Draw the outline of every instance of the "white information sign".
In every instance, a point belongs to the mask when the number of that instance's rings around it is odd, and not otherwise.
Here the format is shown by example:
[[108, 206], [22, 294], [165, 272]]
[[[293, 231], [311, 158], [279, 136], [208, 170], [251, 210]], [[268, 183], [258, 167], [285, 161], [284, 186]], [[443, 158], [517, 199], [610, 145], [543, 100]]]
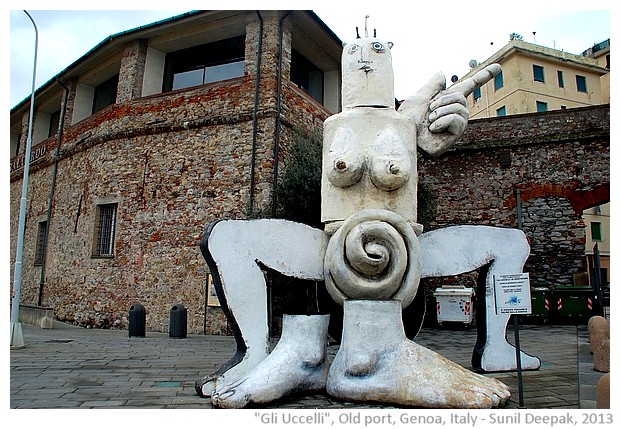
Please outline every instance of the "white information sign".
[[514, 274], [494, 276], [494, 283], [496, 311], [497, 314], [531, 314], [532, 310], [529, 276], [529, 273]]

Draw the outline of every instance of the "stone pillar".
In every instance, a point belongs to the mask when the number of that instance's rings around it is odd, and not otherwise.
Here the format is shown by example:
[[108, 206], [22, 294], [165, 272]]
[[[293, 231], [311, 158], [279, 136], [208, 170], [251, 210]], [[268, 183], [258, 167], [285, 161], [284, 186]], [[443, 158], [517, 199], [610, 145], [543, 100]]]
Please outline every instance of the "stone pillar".
[[122, 103], [141, 96], [146, 58], [147, 44], [145, 40], [140, 39], [127, 44], [123, 52], [119, 74], [119, 79], [116, 103]]
[[590, 345], [590, 350], [593, 354], [595, 350], [600, 342], [605, 339], [609, 339], [610, 335], [610, 324], [608, 320], [601, 316], [594, 316], [589, 319], [588, 324], [588, 329]]
[[[259, 11], [261, 15], [263, 28], [262, 43], [260, 47], [262, 51], [260, 74], [260, 108], [275, 108], [277, 92], [277, 73], [279, 46], [279, 29], [281, 14], [276, 11]], [[257, 55], [259, 47], [260, 20], [255, 10], [247, 13], [246, 20], [245, 64], [247, 77], [254, 79], [256, 72]], [[291, 38], [290, 24], [286, 24], [292, 19], [289, 17], [284, 20], [283, 55], [283, 79], [288, 80], [290, 76]]]
[[601, 316], [593, 316], [588, 322], [588, 326], [590, 345], [590, 352], [594, 355], [593, 364], [595, 371], [608, 372], [610, 368], [610, 321]]
[[601, 377], [597, 385], [596, 400], [596, 409], [610, 409], [610, 372]]
[[[19, 143], [18, 142], [19, 147], [18, 151], [17, 156], [24, 156], [27, 142], [28, 131], [29, 115], [29, 110], [26, 110], [22, 116], [21, 129], [21, 137]], [[36, 105], [34, 115], [36, 119]], [[34, 117], [33, 119], [33, 126], [34, 124]], [[29, 102], [28, 105], [29, 107]]]
[[601, 372], [610, 372], [610, 339], [606, 338], [598, 342], [594, 350], [593, 363], [594, 370]]
[[[260, 43], [261, 54], [259, 96], [258, 102], [255, 156], [254, 163], [255, 170], [253, 195], [254, 201], [253, 208], [258, 211], [265, 210], [272, 204], [274, 192], [275, 145], [278, 138], [276, 129], [278, 100], [278, 62], [280, 46], [280, 21], [285, 11], [263, 10], [259, 13], [262, 20], [262, 41], [259, 37], [260, 27], [260, 19], [256, 11], [249, 11], [246, 16], [245, 69], [246, 76], [253, 81], [256, 77], [257, 55]], [[282, 74], [281, 78], [283, 88], [290, 77], [291, 37], [292, 18], [288, 17], [283, 21], [284, 29], [282, 40], [283, 48]], [[286, 132], [280, 127], [280, 138]], [[282, 110], [286, 107], [281, 104]], [[280, 151], [279, 158], [283, 157]]]

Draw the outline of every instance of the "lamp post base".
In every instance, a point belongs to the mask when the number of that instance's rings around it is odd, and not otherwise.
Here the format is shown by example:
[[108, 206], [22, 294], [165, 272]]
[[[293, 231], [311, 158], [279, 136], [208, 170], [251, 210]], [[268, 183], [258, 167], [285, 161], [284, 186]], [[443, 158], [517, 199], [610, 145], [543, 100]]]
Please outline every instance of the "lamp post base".
[[16, 323], [11, 322], [11, 341], [10, 343], [11, 349], [17, 349], [24, 348], [25, 346], [22, 330], [21, 323], [18, 322]]

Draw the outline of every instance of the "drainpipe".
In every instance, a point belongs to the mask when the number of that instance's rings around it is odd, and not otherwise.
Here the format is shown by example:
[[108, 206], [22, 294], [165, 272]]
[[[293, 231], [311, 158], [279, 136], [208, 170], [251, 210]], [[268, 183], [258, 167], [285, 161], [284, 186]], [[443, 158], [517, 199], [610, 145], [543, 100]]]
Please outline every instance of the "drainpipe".
[[256, 155], [258, 119], [257, 118], [257, 114], [259, 102], [260, 76], [260, 71], [262, 59], [263, 29], [263, 18], [259, 11], [256, 11], [259, 21], [259, 37], [257, 51], [256, 76], [255, 81], [254, 106], [252, 115], [253, 119], [253, 126], [252, 147], [251, 160], [250, 183], [250, 187], [249, 210], [251, 214], [254, 212], [254, 199], [255, 177], [255, 163]]
[[521, 193], [520, 189], [517, 188], [515, 191], [516, 195], [516, 201], [517, 221], [517, 228], [521, 230], [522, 228], [522, 208]]
[[43, 290], [45, 283], [45, 275], [48, 241], [53, 203], [54, 199], [55, 188], [60, 152], [60, 148], [63, 135], [64, 121], [68, 96], [69, 92], [69, 88], [56, 77], [56, 81], [64, 88], [64, 95], [62, 111], [60, 116], [60, 120], [57, 141], [57, 145], [54, 157], [54, 164], [51, 183], [49, 201], [47, 210], [46, 227], [44, 235], [44, 244], [42, 251], [42, 262], [38, 295], [38, 306], [42, 305]]
[[486, 108], [487, 118], [490, 118], [490, 114], [489, 97], [489, 90], [488, 85], [485, 85], [486, 99]]
[[275, 134], [274, 159], [273, 188], [272, 217], [276, 216], [277, 196], [278, 164], [280, 138], [281, 118], [280, 118], [282, 106], [281, 98], [282, 76], [283, 50], [284, 21], [293, 11], [288, 11], [280, 18], [279, 25], [279, 44], [277, 86], [276, 118], [275, 127], [276, 127]]

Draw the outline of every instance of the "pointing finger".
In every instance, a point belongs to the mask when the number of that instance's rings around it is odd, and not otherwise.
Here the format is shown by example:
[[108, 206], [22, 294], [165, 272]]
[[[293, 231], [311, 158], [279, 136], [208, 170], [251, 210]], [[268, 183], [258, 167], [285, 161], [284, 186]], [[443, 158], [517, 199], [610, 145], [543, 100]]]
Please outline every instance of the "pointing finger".
[[480, 87], [499, 74], [503, 70], [499, 64], [494, 63], [477, 72], [471, 77], [448, 88], [444, 93], [451, 93], [460, 92], [466, 97], [474, 91], [475, 89]]

